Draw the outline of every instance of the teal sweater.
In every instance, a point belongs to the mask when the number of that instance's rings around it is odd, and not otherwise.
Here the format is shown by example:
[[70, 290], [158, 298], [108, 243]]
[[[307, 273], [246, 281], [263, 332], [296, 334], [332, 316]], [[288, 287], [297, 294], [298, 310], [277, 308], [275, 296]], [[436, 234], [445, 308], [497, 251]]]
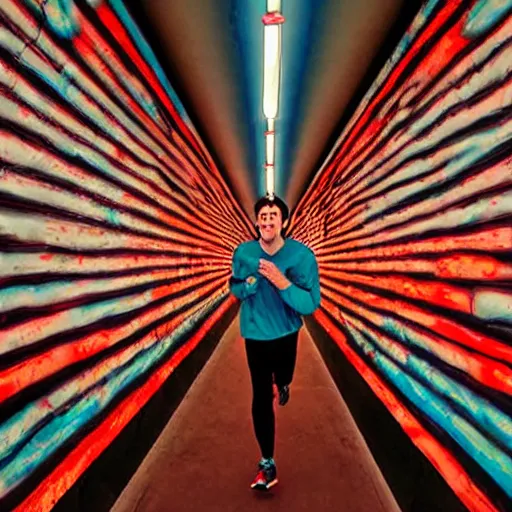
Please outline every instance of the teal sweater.
[[[285, 239], [285, 245], [274, 255], [267, 254], [261, 247], [259, 241], [242, 242], [234, 252], [232, 262], [232, 275], [229, 283], [231, 292], [241, 301], [240, 320], [242, 338], [257, 340], [269, 340], [279, 338], [298, 331], [303, 323], [301, 315], [311, 315], [320, 305], [320, 295], [318, 265], [313, 252], [303, 244], [292, 239]], [[279, 290], [258, 272], [260, 257], [272, 261], [293, 284], [284, 290]], [[248, 276], [256, 277], [256, 283], [250, 285], [245, 281]]]

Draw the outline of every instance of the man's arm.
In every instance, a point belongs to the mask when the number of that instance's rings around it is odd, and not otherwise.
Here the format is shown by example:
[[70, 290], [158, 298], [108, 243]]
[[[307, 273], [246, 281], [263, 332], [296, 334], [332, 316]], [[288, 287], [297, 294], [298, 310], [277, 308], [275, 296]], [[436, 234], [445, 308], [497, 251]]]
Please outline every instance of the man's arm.
[[229, 280], [229, 286], [231, 293], [240, 300], [244, 300], [255, 293], [257, 289], [257, 280], [252, 276], [244, 276], [241, 272], [241, 262], [238, 248], [233, 252], [232, 265], [232, 274]]
[[310, 315], [319, 307], [321, 299], [320, 292], [318, 265], [315, 256], [309, 252], [309, 257], [305, 258], [299, 270], [302, 273], [306, 276], [305, 288], [302, 288], [293, 283], [288, 287], [279, 290], [282, 299], [293, 309], [302, 315]]

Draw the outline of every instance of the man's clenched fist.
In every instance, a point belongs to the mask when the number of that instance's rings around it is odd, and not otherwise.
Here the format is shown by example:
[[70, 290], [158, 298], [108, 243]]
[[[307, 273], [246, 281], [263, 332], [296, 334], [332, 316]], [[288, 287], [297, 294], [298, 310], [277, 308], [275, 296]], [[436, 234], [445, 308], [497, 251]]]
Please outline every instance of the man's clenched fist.
[[261, 274], [280, 290], [283, 290], [289, 287], [291, 283], [278, 268], [275, 264], [269, 261], [264, 259], [260, 259], [259, 272]]

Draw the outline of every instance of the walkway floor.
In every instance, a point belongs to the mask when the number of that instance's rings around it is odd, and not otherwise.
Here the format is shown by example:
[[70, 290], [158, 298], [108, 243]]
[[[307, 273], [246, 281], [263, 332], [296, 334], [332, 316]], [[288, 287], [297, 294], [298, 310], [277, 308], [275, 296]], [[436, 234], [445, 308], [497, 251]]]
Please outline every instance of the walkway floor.
[[297, 512], [308, 511], [393, 512], [399, 509], [307, 331], [303, 328], [300, 334], [297, 365], [289, 403], [283, 408], [277, 407], [277, 436], [275, 457], [278, 469], [279, 484], [267, 493], [252, 491], [249, 486], [255, 474], [259, 453], [253, 434], [250, 412], [251, 390], [243, 343], [239, 333], [237, 316], [150, 452], [113, 507], [113, 512], [186, 512], [229, 512], [276, 511]]

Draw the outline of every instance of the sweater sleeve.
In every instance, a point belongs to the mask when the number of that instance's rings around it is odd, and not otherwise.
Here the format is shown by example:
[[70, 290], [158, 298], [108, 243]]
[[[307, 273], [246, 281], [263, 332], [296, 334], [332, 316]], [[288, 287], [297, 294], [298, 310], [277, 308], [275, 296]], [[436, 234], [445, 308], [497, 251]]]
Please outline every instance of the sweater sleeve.
[[315, 257], [312, 252], [307, 252], [308, 256], [304, 258], [300, 266], [297, 270], [303, 277], [301, 287], [293, 283], [288, 287], [283, 290], [280, 290], [280, 294], [283, 300], [293, 309], [302, 315], [310, 315], [319, 307], [321, 299], [320, 292], [318, 265]]
[[252, 274], [248, 273], [248, 269], [244, 266], [241, 258], [239, 249], [238, 248], [233, 252], [232, 263], [232, 274], [229, 280], [229, 287], [232, 294], [240, 300], [244, 300], [255, 293], [257, 289], [258, 279], [252, 284], [247, 284], [246, 279]]

